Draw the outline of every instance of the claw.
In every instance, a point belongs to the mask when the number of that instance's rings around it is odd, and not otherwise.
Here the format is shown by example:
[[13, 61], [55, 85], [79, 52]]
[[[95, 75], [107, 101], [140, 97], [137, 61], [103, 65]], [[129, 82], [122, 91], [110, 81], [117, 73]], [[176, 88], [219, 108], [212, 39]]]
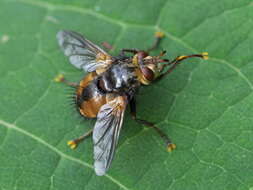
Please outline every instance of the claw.
[[155, 33], [155, 37], [160, 38], [162, 38], [166, 35], [162, 32], [160, 31]]
[[66, 143], [70, 146], [71, 149], [75, 149], [77, 147], [77, 143], [75, 141], [71, 140]]
[[62, 74], [60, 74], [58, 75], [54, 78], [55, 83], [56, 82], [62, 82], [64, 79], [64, 75]]
[[168, 143], [167, 150], [168, 152], [172, 152], [176, 147], [176, 145], [172, 143], [170, 143], [169, 145]]
[[207, 60], [208, 58], [208, 52], [203, 52], [202, 55], [204, 60]]

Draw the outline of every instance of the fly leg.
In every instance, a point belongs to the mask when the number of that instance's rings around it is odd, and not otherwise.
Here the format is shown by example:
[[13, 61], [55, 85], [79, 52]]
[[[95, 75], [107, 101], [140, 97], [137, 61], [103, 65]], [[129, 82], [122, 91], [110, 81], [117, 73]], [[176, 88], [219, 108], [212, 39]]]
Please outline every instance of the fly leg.
[[70, 147], [71, 149], [75, 149], [80, 142], [81, 142], [92, 135], [93, 131], [93, 129], [90, 130], [81, 136], [75, 139], [68, 141], [68, 143], [67, 143]]
[[141, 51], [137, 49], [123, 49], [121, 50], [119, 55], [122, 57], [125, 57], [126, 56], [125, 53], [129, 53], [136, 54], [139, 52], [146, 52], [144, 53], [148, 55], [150, 51], [155, 50], [159, 45], [161, 40], [164, 36], [164, 33], [160, 32], [156, 32], [155, 35], [155, 40], [152, 46], [145, 51], [141, 50]]
[[134, 49], [121, 49], [120, 54], [119, 52], [119, 56], [124, 57], [126, 57], [125, 53], [130, 53], [135, 54], [140, 50]]
[[[162, 80], [161, 79], [165, 76], [170, 73], [175, 69], [177, 65], [181, 63], [181, 61], [182, 61], [189, 58], [196, 57], [203, 58], [201, 59], [207, 60], [208, 58], [208, 54], [209, 53], [205, 52], [201, 54], [194, 54], [186, 56], [180, 56], [176, 57], [173, 61], [171, 61], [166, 64], [162, 65], [161, 71], [159, 72], [163, 73], [161, 75], [157, 77], [156, 81]], [[167, 71], [163, 72], [164, 71], [166, 67], [169, 67], [167, 66], [171, 66]]]
[[165, 143], [168, 151], [170, 152], [176, 148], [176, 145], [172, 143], [171, 139], [159, 128], [153, 123], [148, 121], [137, 118], [136, 113], [136, 102], [134, 98], [130, 101], [130, 108], [132, 117], [137, 123], [148, 126], [149, 127], [154, 129], [163, 140]]
[[79, 85], [77, 83], [71, 82], [65, 79], [63, 74], [60, 74], [54, 78], [54, 81], [57, 82], [61, 82], [67, 85], [68, 86], [75, 88], [77, 88]]
[[[75, 149], [79, 143], [86, 139], [87, 137], [91, 136], [91, 135], [93, 131], [93, 129], [90, 130], [81, 136], [75, 139], [68, 141], [68, 143], [67, 143], [70, 147], [71, 149]], [[65, 79], [63, 75], [61, 74], [59, 74], [54, 80], [57, 82], [61, 82], [71, 87], [76, 88], [80, 86], [76, 83], [71, 82]]]
[[157, 49], [160, 43], [162, 38], [164, 37], [164, 33], [162, 32], [156, 32], [155, 35], [155, 40], [152, 46], [148, 49], [145, 51], [149, 52], [154, 50]]
[[110, 51], [112, 51], [114, 49], [112, 45], [107, 42], [102, 42], [101, 46], [102, 44], [102, 46]]

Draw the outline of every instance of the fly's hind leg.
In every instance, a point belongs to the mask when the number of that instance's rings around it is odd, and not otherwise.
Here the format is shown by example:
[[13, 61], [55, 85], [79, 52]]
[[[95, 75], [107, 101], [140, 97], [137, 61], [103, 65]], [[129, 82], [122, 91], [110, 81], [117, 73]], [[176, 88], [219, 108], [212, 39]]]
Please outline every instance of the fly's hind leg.
[[[71, 149], [75, 149], [79, 143], [86, 139], [87, 137], [91, 136], [91, 135], [93, 131], [93, 129], [90, 130], [81, 136], [75, 139], [68, 141], [67, 145], [68, 144], [69, 145]], [[65, 79], [63, 75], [61, 74], [60, 74], [54, 79], [56, 83], [57, 82], [61, 82], [71, 87], [76, 88], [80, 86], [76, 83], [71, 82]]]
[[93, 129], [90, 130], [81, 136], [75, 139], [68, 141], [68, 145], [69, 145], [71, 149], [75, 149], [79, 143], [83, 141], [87, 138], [91, 136], [93, 132]]
[[65, 79], [63, 74], [60, 74], [54, 78], [54, 81], [57, 82], [61, 82], [67, 85], [68, 86], [75, 88], [77, 88], [79, 85], [77, 83], [71, 82]]
[[168, 151], [170, 152], [176, 148], [176, 145], [172, 143], [171, 139], [159, 128], [153, 123], [148, 121], [137, 118], [136, 113], [136, 103], [134, 97], [130, 102], [130, 108], [132, 117], [137, 123], [148, 126], [149, 127], [154, 129], [163, 140], [165, 143]]

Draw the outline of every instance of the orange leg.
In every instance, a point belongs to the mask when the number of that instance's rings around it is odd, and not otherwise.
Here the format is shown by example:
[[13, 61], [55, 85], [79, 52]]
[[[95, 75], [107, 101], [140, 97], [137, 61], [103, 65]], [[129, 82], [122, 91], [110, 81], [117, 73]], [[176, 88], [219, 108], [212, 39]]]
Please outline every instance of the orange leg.
[[138, 123], [149, 127], [154, 129], [163, 140], [165, 142], [167, 149], [168, 152], [170, 152], [176, 148], [176, 145], [173, 143], [172, 142], [170, 138], [159, 128], [153, 123], [145, 120], [140, 119], [136, 117], [136, 103], [134, 97], [130, 102], [130, 107], [132, 118]]
[[81, 136], [75, 139], [68, 141], [68, 143], [67, 143], [70, 147], [71, 149], [75, 149], [79, 143], [86, 139], [86, 138], [91, 136], [93, 132], [93, 129], [90, 130]]

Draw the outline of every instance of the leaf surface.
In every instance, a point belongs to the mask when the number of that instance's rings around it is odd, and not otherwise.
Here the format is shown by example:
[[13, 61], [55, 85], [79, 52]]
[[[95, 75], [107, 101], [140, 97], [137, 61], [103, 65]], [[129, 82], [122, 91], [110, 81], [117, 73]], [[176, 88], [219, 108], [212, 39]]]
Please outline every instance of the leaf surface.
[[[66, 0], [1, 0], [0, 5], [0, 159], [0, 190], [19, 189], [43, 190], [92, 189], [130, 189], [211, 190], [227, 189], [232, 190], [253, 190], [253, 185], [253, 45], [253, 5], [251, 0], [208, 0], [158, 0], [154, 1], [114, 0], [101, 1], [77, 0], [70, 1]], [[106, 41], [116, 49], [111, 54], [117, 54], [121, 48], [147, 48], [152, 44], [154, 31], [161, 31], [166, 33], [159, 50], [166, 49], [168, 58], [172, 59], [177, 55], [208, 52], [211, 58], [207, 61], [193, 59], [186, 61], [164, 80], [154, 85], [141, 89], [138, 95], [138, 114], [141, 118], [156, 122], [173, 140], [177, 145], [177, 149], [171, 153], [166, 152], [163, 142], [152, 130], [136, 124], [127, 113], [115, 158], [107, 175], [98, 178], [93, 171], [92, 144], [90, 139], [83, 143], [74, 151], [67, 147], [66, 142], [74, 138], [93, 127], [94, 121], [81, 119], [66, 97], [75, 93], [65, 86], [54, 82], [53, 77], [62, 72], [69, 81], [79, 81], [84, 73], [70, 65], [57, 45], [56, 34], [60, 29], [73, 30], [81, 33], [96, 44]]]

